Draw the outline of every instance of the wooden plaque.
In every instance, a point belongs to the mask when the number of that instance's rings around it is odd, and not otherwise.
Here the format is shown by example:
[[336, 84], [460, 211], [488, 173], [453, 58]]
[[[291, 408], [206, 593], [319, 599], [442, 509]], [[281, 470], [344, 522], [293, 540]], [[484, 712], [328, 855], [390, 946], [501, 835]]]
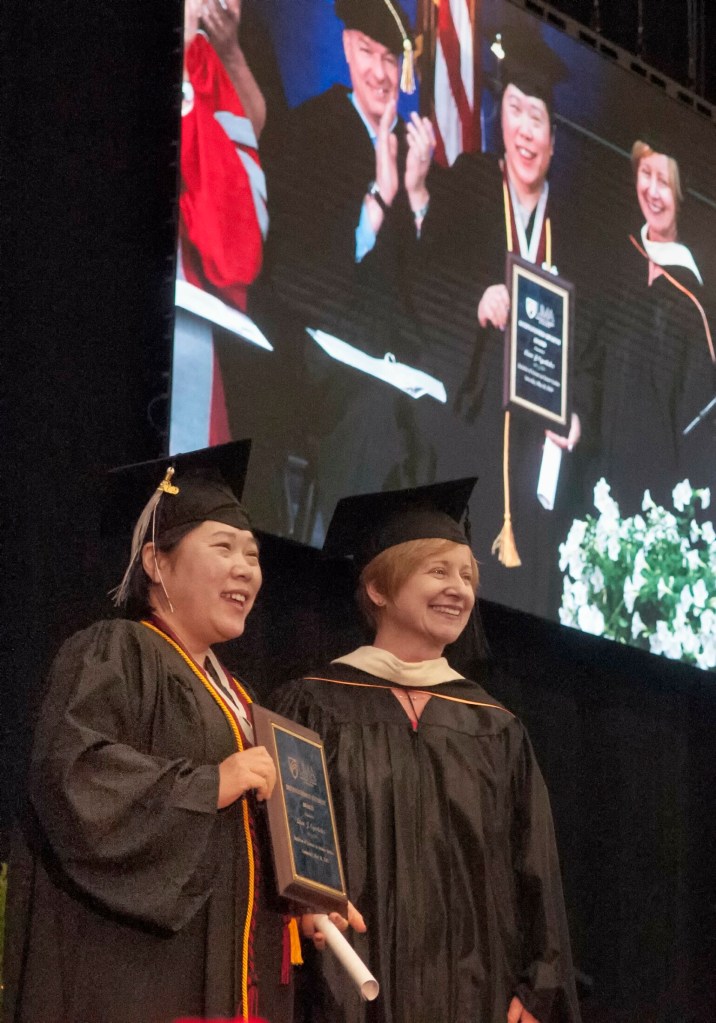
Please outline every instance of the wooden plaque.
[[277, 780], [272, 796], [267, 802], [268, 817], [274, 865], [279, 894], [312, 910], [324, 912], [337, 911], [345, 915], [347, 903], [343, 870], [323, 746], [318, 734], [253, 703], [252, 708], [256, 742], [266, 747], [276, 766]]

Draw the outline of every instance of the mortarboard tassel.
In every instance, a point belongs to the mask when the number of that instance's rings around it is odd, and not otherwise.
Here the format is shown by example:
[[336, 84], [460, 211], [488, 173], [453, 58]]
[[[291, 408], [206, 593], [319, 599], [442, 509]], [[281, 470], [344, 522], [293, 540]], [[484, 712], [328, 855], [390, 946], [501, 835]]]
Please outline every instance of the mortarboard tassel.
[[168, 467], [165, 476], [152, 495], [142, 511], [136, 524], [133, 532], [129, 563], [119, 585], [110, 592], [114, 605], [120, 608], [126, 601], [128, 596], [130, 582], [134, 568], [148, 534], [151, 522], [152, 530], [152, 540], [154, 540], [154, 525], [158, 503], [164, 493], [175, 495], [179, 493], [179, 488], [170, 483], [175, 471], [173, 467]]
[[405, 37], [403, 41], [403, 59], [400, 84], [400, 89], [407, 94], [413, 94], [416, 88], [414, 68], [414, 53], [412, 44], [409, 38]]
[[384, 0], [385, 5], [395, 22], [403, 41], [403, 59], [400, 83], [400, 90], [407, 94], [414, 93], [416, 86], [414, 68], [414, 53], [413, 46], [402, 20], [391, 0]]

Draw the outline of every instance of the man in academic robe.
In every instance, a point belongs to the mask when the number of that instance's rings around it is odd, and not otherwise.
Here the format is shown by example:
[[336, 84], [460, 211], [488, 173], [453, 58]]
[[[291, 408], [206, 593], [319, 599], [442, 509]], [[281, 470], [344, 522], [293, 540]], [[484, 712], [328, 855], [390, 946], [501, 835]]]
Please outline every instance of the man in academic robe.
[[412, 44], [408, 20], [399, 4], [378, 0], [337, 0], [335, 12], [344, 24], [343, 46], [351, 87], [337, 84], [296, 108], [288, 118], [287, 134], [279, 155], [266, 163], [271, 221], [263, 278], [253, 291], [250, 311], [278, 346], [290, 344], [305, 354], [304, 372], [312, 418], [306, 429], [314, 451], [319, 500], [327, 520], [339, 495], [351, 491], [410, 481], [424, 461], [414, 424], [414, 400], [368, 375], [335, 362], [305, 336], [305, 328], [319, 328], [373, 357], [391, 356], [414, 367], [420, 362], [423, 344], [404, 274], [408, 250], [416, 245], [427, 205], [426, 179], [435, 142], [430, 121], [413, 114], [406, 124], [396, 115], [400, 83], [411, 92]]

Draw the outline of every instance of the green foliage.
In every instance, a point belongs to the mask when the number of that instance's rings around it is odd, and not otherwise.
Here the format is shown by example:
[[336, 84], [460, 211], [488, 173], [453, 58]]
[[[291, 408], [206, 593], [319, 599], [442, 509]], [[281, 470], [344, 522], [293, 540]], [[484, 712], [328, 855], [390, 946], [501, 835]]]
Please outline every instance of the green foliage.
[[708, 669], [716, 668], [716, 532], [711, 521], [698, 521], [699, 512], [710, 506], [710, 490], [692, 488], [686, 479], [672, 490], [675, 513], [655, 504], [646, 490], [640, 514], [623, 519], [604, 478], [595, 486], [594, 503], [600, 515], [574, 521], [566, 540], [560, 547], [560, 570], [565, 573], [560, 617], [561, 623]]

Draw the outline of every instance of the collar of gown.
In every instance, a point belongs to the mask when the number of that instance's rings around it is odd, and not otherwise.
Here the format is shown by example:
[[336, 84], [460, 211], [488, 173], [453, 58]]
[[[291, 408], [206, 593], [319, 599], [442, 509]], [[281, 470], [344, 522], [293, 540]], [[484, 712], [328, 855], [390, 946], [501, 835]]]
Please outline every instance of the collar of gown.
[[647, 236], [648, 226], [645, 222], [641, 230], [641, 237], [644, 248], [652, 261], [661, 267], [676, 266], [684, 267], [692, 272], [702, 286], [703, 281], [693, 256], [687, 246], [677, 242], [654, 242], [649, 240]]
[[463, 678], [460, 674], [450, 667], [445, 657], [415, 662], [405, 662], [385, 650], [372, 646], [363, 646], [342, 657], [335, 659], [332, 663], [348, 665], [397, 685], [413, 688], [433, 686]]

